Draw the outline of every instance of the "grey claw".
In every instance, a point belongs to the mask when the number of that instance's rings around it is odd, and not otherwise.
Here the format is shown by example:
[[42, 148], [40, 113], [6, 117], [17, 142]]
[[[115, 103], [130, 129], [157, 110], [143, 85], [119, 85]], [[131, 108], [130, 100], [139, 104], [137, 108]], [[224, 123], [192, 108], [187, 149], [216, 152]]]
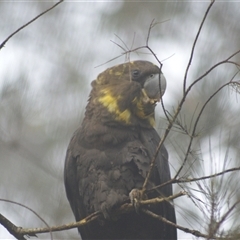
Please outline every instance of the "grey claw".
[[133, 189], [129, 194], [130, 200], [135, 209], [135, 210], [139, 215], [140, 209], [140, 202], [138, 201], [142, 200], [142, 191], [138, 189]]

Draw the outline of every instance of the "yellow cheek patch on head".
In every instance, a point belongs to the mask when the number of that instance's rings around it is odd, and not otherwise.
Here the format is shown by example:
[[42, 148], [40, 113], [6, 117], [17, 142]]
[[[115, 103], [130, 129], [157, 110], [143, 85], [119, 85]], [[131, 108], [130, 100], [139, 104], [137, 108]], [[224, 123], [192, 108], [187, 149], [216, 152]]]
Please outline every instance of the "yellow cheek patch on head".
[[128, 124], [130, 123], [131, 113], [129, 109], [124, 109], [126, 110], [121, 111], [118, 105], [118, 102], [121, 98], [121, 96], [114, 96], [112, 95], [110, 90], [106, 89], [105, 89], [100, 92], [104, 95], [100, 97], [99, 96], [98, 101], [105, 107], [106, 107], [109, 112], [114, 114], [115, 116], [115, 120], [123, 122], [126, 124]]

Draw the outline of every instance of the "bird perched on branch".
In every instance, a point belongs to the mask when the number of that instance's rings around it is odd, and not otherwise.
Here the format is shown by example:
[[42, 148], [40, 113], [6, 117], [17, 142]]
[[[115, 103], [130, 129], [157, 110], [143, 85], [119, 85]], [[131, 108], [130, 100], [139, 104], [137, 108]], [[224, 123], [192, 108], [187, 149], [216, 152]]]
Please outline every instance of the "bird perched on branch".
[[[141, 190], [160, 140], [159, 136], [154, 128], [155, 121], [154, 114], [156, 103], [160, 101], [166, 87], [166, 81], [159, 67], [147, 61], [134, 61], [111, 67], [98, 75], [97, 79], [91, 83], [92, 88], [86, 108], [85, 116], [81, 126], [76, 130], [70, 142], [66, 156], [64, 175], [65, 185], [67, 196], [76, 219], [78, 221], [97, 211], [102, 213], [101, 217], [79, 228], [82, 239], [169, 239], [173, 240], [177, 239], [176, 228], [144, 213], [140, 208], [145, 208], [175, 223], [175, 211], [172, 203], [167, 201], [153, 206], [142, 206], [137, 204], [142, 198], [167, 197], [172, 195], [172, 186], [169, 185], [149, 193]], [[162, 144], [146, 186], [146, 190], [170, 180], [170, 173], [168, 161], [168, 154], [166, 149]], [[113, 212], [126, 202], [132, 203], [137, 210], [116, 216]]]

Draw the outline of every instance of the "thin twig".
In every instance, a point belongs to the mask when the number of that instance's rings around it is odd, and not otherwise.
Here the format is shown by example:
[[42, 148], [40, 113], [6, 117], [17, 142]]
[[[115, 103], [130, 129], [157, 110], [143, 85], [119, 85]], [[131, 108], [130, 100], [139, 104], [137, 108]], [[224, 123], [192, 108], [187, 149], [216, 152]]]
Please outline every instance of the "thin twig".
[[204, 176], [197, 178], [178, 179], [172, 179], [160, 185], [154, 187], [145, 191], [148, 193], [161, 188], [167, 185], [171, 184], [188, 183], [192, 182], [196, 182], [208, 179], [217, 177], [223, 175], [227, 173], [230, 173], [236, 171], [240, 171], [240, 167], [234, 167], [236, 168], [231, 168], [218, 173], [212, 174], [213, 175]]
[[[212, 230], [212, 234], [215, 234], [218, 230], [221, 224], [223, 224], [223, 223], [231, 212], [233, 211], [240, 202], [240, 200], [239, 200], [235, 202], [232, 206], [222, 217], [220, 221], [216, 223], [214, 229]], [[213, 238], [212, 237], [212, 236], [213, 235], [209, 236], [209, 239]]]
[[37, 20], [37, 19], [51, 10], [64, 1], [65, 0], [61, 0], [55, 4], [51, 7], [38, 15], [28, 22], [19, 28], [15, 31], [3, 41], [0, 45], [0, 50], [2, 49], [9, 40], [11, 38], [17, 33], [33, 22]]
[[167, 202], [180, 197], [188, 194], [184, 191], [180, 191], [179, 193], [172, 195], [168, 197], [161, 197], [145, 200], [139, 201], [140, 206], [141, 205], [156, 204], [160, 203], [166, 201], [164, 202], [168, 201]]
[[212, 0], [212, 1], [208, 7], [205, 13], [199, 28], [194, 41], [191, 52], [189, 60], [185, 73], [183, 84], [183, 95], [185, 95], [186, 87], [186, 85], [187, 77], [190, 66], [191, 65], [194, 53], [197, 41], [201, 32], [202, 28], [207, 17], [209, 12], [215, 1], [216, 0]]
[[229, 59], [236, 55], [240, 53], [240, 50], [237, 51], [229, 57], [226, 59], [222, 61], [221, 61], [214, 65], [205, 72], [205, 73], [195, 80], [194, 80], [192, 84], [190, 85], [189, 86], [186, 91], [186, 95], [188, 94], [194, 85], [195, 85], [201, 80], [205, 77], [211, 72], [219, 66], [223, 64], [230, 63], [228, 64], [232, 64], [236, 66], [239, 66], [239, 64], [235, 62], [231, 61], [229, 61]]
[[150, 24], [149, 29], [148, 27], [148, 32], [146, 40], [146, 46], [148, 46], [149, 39], [150, 37], [151, 29], [156, 25], [155, 20], [156, 19], [153, 19]]
[[143, 212], [148, 215], [161, 221], [170, 225], [187, 233], [191, 233], [193, 235], [198, 237], [202, 237], [207, 238], [208, 235], [202, 233], [196, 230], [192, 230], [188, 228], [181, 226], [170, 221], [165, 218], [150, 211], [151, 210], [142, 209], [142, 213]]

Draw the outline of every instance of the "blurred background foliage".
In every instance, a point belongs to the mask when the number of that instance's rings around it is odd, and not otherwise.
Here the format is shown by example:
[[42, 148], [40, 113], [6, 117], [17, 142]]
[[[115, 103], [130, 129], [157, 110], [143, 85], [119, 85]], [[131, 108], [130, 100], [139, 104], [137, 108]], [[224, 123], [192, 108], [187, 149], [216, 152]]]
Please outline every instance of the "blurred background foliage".
[[[153, 19], [160, 23], [152, 29], [149, 45], [163, 63], [163, 71], [168, 82], [168, 87], [164, 97], [164, 103], [167, 110], [172, 114], [182, 96], [182, 82], [194, 39], [210, 1], [104, 1], [66, 1], [24, 29], [12, 38], [0, 52], [0, 189], [0, 197], [21, 203], [35, 210], [50, 226], [73, 222], [74, 218], [66, 198], [63, 182], [63, 168], [66, 149], [72, 134], [81, 122], [90, 89], [90, 82], [102, 71], [106, 68], [125, 61], [125, 56], [109, 61], [123, 52], [113, 41], [123, 46], [122, 40], [129, 49], [145, 45], [149, 25]], [[198, 177], [218, 172], [230, 167], [239, 166], [240, 152], [240, 118], [239, 97], [233, 89], [229, 87], [221, 91], [206, 108], [198, 123], [197, 133], [191, 153], [180, 176], [187, 177]], [[238, 172], [221, 177], [190, 184], [174, 185], [175, 193], [184, 188], [191, 193], [192, 198], [184, 197], [175, 200], [178, 224], [204, 232], [208, 232], [212, 225], [228, 210], [232, 203], [240, 199], [238, 183], [240, 176]], [[203, 27], [194, 55], [187, 82], [187, 86], [213, 65], [240, 49], [240, 3], [216, 1]], [[194, 87], [187, 98], [181, 113], [178, 119], [184, 127], [191, 130], [198, 114], [205, 101], [224, 83], [230, 80], [239, 71], [234, 65], [226, 64], [216, 69]], [[56, 1], [8, 1], [0, 1], [0, 42], [21, 26], [40, 13], [53, 5]], [[183, 161], [190, 138], [175, 126], [166, 142], [170, 155], [171, 172], [173, 177]], [[29, 228], [45, 226], [42, 222], [26, 209], [8, 203], [0, 202], [0, 213], [19, 226]], [[227, 219], [219, 234], [237, 233], [239, 228], [239, 206], [237, 206]], [[160, 105], [157, 109], [157, 129], [161, 135], [168, 124]], [[54, 239], [78, 239], [77, 229], [54, 233]], [[142, 59], [156, 62], [151, 54], [131, 53], [131, 60]], [[0, 225], [0, 239], [14, 238]], [[179, 231], [179, 239], [195, 239], [192, 235]], [[49, 238], [49, 234], [39, 234], [38, 238]], [[239, 63], [240, 54], [233, 58]], [[238, 73], [234, 79], [239, 79]], [[213, 207], [215, 212], [211, 214]]]

